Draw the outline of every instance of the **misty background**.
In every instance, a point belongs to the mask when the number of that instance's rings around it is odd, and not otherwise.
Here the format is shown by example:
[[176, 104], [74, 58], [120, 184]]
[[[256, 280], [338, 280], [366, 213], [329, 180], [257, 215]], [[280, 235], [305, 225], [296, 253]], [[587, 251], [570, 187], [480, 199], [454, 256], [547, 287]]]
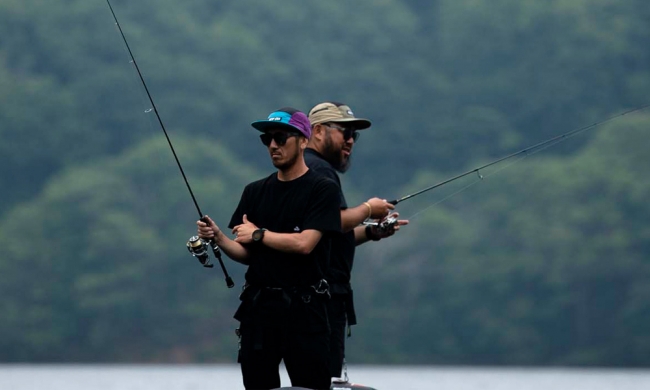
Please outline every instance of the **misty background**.
[[[306, 111], [325, 99], [344, 102], [374, 125], [356, 142], [352, 169], [342, 177], [348, 203], [356, 205], [373, 196], [395, 199], [551, 137], [614, 117], [608, 122], [524, 159], [514, 159], [458, 181], [399, 204], [397, 210], [412, 222], [392, 238], [359, 247], [352, 276], [359, 322], [347, 344], [348, 363], [647, 367], [650, 363], [650, 153], [650, 109], [619, 115], [650, 103], [650, 7], [644, 0], [490, 0], [224, 1], [112, 0], [112, 4], [203, 212], [226, 227], [245, 184], [273, 172], [267, 152], [250, 124], [284, 105]], [[235, 362], [237, 346], [234, 318], [245, 268], [224, 258], [237, 288], [227, 289], [219, 268], [205, 269], [186, 251], [185, 242], [195, 233], [198, 216], [105, 0], [0, 0], [0, 362], [61, 362], [170, 363]]]

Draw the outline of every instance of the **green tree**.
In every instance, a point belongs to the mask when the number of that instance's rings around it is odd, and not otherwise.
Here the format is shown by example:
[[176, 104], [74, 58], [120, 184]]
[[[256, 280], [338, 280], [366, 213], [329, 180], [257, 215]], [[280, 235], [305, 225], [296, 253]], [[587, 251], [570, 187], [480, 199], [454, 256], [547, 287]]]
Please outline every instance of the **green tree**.
[[[650, 188], [645, 176], [648, 116], [637, 115], [602, 128], [596, 138], [577, 156], [569, 158], [535, 157], [492, 177], [485, 171], [486, 181], [446, 201], [444, 209], [436, 208], [413, 220], [408, 239], [375, 249], [362, 249], [356, 273], [367, 276], [356, 287], [364, 292], [360, 307], [367, 308], [360, 317], [368, 330], [357, 334], [361, 359], [381, 360], [380, 356], [390, 356], [393, 362], [501, 364], [647, 365], [648, 361], [640, 350], [647, 345], [647, 331], [641, 327], [648, 314], [646, 283], [650, 276], [648, 259], [647, 198]], [[400, 345], [409, 345], [409, 350], [398, 350]], [[376, 345], [376, 339], [391, 341]]]
[[[3, 334], [1, 358], [5, 361], [167, 361], [221, 357], [232, 349], [223, 346], [235, 342], [232, 331], [235, 300], [232, 292], [227, 293], [219, 268], [204, 270], [189, 254], [179, 238], [195, 234], [198, 216], [164, 141], [157, 140], [134, 147], [118, 157], [99, 162], [86, 167], [69, 169], [54, 179], [36, 200], [13, 210], [0, 227], [1, 246], [5, 249], [0, 265], [3, 320], [0, 325]], [[186, 156], [184, 168], [195, 184], [194, 188], [204, 210], [226, 227], [243, 187], [255, 173], [218, 145], [199, 139], [178, 138], [175, 143], [179, 155]], [[224, 258], [240, 285], [242, 268]]]

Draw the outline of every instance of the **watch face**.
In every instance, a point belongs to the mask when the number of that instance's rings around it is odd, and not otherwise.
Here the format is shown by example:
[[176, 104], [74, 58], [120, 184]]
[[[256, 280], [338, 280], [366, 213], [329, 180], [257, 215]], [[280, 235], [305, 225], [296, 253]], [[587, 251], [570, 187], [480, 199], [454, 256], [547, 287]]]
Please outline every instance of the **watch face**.
[[252, 239], [255, 241], [259, 241], [261, 240], [263, 235], [263, 231], [260, 229], [256, 230], [255, 230], [252, 235]]

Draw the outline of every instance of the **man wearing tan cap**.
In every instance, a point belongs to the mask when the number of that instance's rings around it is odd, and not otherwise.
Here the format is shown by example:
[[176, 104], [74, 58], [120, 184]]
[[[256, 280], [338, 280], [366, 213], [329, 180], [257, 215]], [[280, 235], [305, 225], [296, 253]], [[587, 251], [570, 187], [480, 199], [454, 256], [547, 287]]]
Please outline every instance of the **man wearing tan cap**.
[[392, 235], [403, 225], [408, 224], [407, 220], [399, 220], [392, 231], [381, 231], [372, 226], [360, 225], [367, 219], [382, 219], [387, 217], [394, 206], [383, 199], [374, 197], [355, 207], [348, 207], [342, 190], [338, 173], [345, 173], [349, 168], [353, 149], [360, 136], [359, 130], [367, 129], [372, 125], [369, 120], [355, 117], [350, 107], [342, 103], [332, 102], [323, 102], [310, 109], [309, 116], [312, 132], [311, 137], [304, 154], [305, 161], [310, 169], [333, 180], [339, 187], [342, 230], [343, 234], [333, 238], [330, 256], [330, 267], [326, 277], [330, 285], [331, 298], [328, 304], [328, 315], [330, 323], [330, 369], [333, 377], [340, 378], [344, 359], [346, 322], [350, 336], [349, 326], [356, 324], [350, 280], [355, 247], [371, 240], [376, 241]]

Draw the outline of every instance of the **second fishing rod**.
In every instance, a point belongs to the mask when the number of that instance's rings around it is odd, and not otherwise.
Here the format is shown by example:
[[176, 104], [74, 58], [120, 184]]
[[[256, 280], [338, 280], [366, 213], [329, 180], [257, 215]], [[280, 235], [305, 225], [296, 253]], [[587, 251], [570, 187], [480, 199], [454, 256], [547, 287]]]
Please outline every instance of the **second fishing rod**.
[[[394, 205], [445, 185], [472, 174], [477, 174], [480, 179], [484, 179], [480, 172], [485, 169], [516, 157], [530, 155], [552, 146], [580, 133], [597, 127], [626, 115], [646, 109], [650, 107], [650, 103], [623, 112], [600, 121], [591, 124], [553, 137], [530, 146], [467, 171], [410, 194], [404, 196], [388, 202]], [[386, 230], [394, 228], [398, 218], [389, 217], [377, 222], [367, 222], [364, 224], [376, 225], [378, 229]]]

